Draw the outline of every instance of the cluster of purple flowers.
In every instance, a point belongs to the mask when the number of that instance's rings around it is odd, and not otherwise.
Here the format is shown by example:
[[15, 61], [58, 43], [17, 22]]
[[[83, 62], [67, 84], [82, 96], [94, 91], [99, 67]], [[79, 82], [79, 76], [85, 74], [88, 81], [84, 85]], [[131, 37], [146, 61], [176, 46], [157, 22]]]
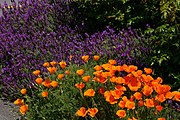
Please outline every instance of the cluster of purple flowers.
[[[149, 47], [147, 39], [139, 36], [136, 31], [130, 28], [126, 30], [122, 30], [118, 32], [114, 31], [112, 28], [108, 27], [103, 31], [88, 35], [88, 33], [82, 35], [76, 30], [72, 30], [67, 23], [67, 25], [62, 24], [61, 22], [54, 24], [56, 28], [55, 31], [52, 25], [54, 21], [51, 19], [55, 19], [52, 14], [57, 9], [57, 5], [50, 4], [44, 0], [40, 1], [30, 0], [25, 0], [20, 2], [11, 9], [4, 8], [3, 9], [3, 16], [0, 17], [0, 69], [1, 67], [0, 76], [0, 82], [2, 85], [3, 95], [12, 97], [15, 93], [19, 93], [16, 91], [24, 87], [28, 88], [33, 86], [34, 78], [31, 72], [37, 69], [42, 69], [42, 64], [47, 61], [51, 61], [53, 60], [58, 61], [65, 60], [67, 63], [69, 60], [69, 56], [73, 54], [72, 62], [79, 64], [83, 62], [79, 56], [86, 55], [92, 56], [96, 54], [107, 58], [116, 59], [119, 64], [132, 64], [136, 65], [141, 66], [145, 63], [144, 59], [148, 57], [149, 53]], [[67, 13], [70, 14], [71, 12]], [[62, 15], [62, 14], [56, 13]]]

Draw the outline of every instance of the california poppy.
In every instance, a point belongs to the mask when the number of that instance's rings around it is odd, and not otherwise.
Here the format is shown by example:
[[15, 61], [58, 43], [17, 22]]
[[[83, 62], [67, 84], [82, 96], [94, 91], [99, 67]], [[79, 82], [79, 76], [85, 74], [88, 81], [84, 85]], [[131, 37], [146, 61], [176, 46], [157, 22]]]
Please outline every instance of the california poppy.
[[16, 105], [23, 105], [24, 104], [24, 100], [19, 98], [15, 100], [14, 103]]
[[167, 120], [164, 118], [159, 118], [156, 120]]
[[148, 96], [152, 94], [153, 90], [153, 88], [147, 85], [146, 84], [143, 88], [143, 94], [146, 96]]
[[75, 84], [76, 87], [81, 90], [81, 89], [85, 87], [85, 84], [81, 82], [79, 84]]
[[126, 115], [126, 111], [124, 110], [118, 110], [116, 113], [116, 115], [120, 117], [120, 118], [124, 118]]
[[129, 109], [135, 109], [135, 103], [132, 101], [128, 100], [125, 105], [126, 108]]
[[147, 74], [151, 74], [152, 73], [152, 69], [150, 68], [144, 68], [145, 73]]
[[48, 96], [48, 92], [46, 91], [44, 91], [41, 93], [42, 97], [47, 97]]
[[33, 71], [33, 74], [37, 76], [40, 75], [40, 70], [37, 70]]
[[61, 61], [60, 63], [59, 61], [59, 64], [62, 69], [66, 68], [66, 64], [67, 65], [65, 61]]
[[98, 109], [96, 108], [89, 108], [88, 111], [89, 113], [88, 114], [92, 117], [94, 117], [98, 111]]
[[43, 79], [41, 78], [36, 78], [35, 82], [38, 84], [41, 84], [43, 81]]
[[90, 80], [90, 76], [85, 76], [81, 78], [86, 82], [88, 82]]
[[89, 58], [89, 56], [87, 55], [83, 56], [82, 55], [82, 59], [84, 62], [88, 62]]
[[161, 105], [157, 105], [156, 108], [156, 109], [159, 113], [163, 108]]
[[57, 68], [55, 67], [48, 67], [47, 70], [51, 73], [49, 74], [54, 74], [56, 72]]
[[134, 98], [138, 100], [142, 99], [142, 93], [138, 92], [136, 92], [136, 94], [135, 92], [133, 96], [136, 97]]
[[58, 74], [58, 79], [62, 80], [64, 78], [64, 74]]
[[117, 63], [116, 60], [111, 59], [108, 61], [111, 65], [115, 65]]
[[85, 117], [88, 112], [85, 107], [81, 107], [76, 113], [77, 116]]
[[24, 87], [23, 89], [21, 89], [20, 93], [21, 91], [21, 94], [25, 95], [27, 91]]
[[93, 96], [95, 95], [95, 91], [93, 89], [89, 89], [84, 92], [84, 96], [94, 97]]
[[98, 61], [100, 57], [101, 56], [95, 55], [93, 57], [95, 61]]
[[94, 68], [95, 71], [99, 71], [103, 69], [102, 68], [100, 65], [96, 65]]
[[152, 99], [145, 99], [145, 103], [144, 104], [147, 108], [154, 107], [154, 100]]
[[50, 79], [47, 79], [43, 82], [42, 83], [45, 87], [50, 88], [51, 87], [51, 83], [50, 85], [51, 82]]
[[28, 109], [28, 106], [27, 105], [23, 105], [21, 106], [19, 112], [20, 110], [21, 114], [25, 114]]
[[65, 73], [66, 75], [70, 75], [70, 70], [66, 70]]
[[53, 81], [50, 83], [53, 88], [54, 86], [54, 88], [58, 86], [58, 82], [57, 81]]
[[82, 69], [78, 70], [77, 69], [76, 74], [78, 74], [80, 76], [82, 76], [84, 74], [84, 70]]
[[45, 67], [49, 67], [50, 66], [49, 62], [46, 62], [42, 65]]
[[52, 61], [50, 62], [51, 66], [55, 66], [57, 63], [58, 62]]

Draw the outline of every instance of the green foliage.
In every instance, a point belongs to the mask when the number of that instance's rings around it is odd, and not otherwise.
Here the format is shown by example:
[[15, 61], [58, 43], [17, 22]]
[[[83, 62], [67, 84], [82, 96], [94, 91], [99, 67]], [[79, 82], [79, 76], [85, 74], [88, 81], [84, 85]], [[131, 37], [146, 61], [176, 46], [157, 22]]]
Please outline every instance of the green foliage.
[[179, 37], [180, 39], [179, 27], [173, 25], [167, 24], [165, 24], [155, 29], [149, 28], [145, 33], [151, 34], [151, 35], [150, 39], [152, 40], [154, 44], [152, 52], [151, 64], [154, 68], [155, 70], [154, 72], [159, 75], [163, 77], [165, 79], [165, 83], [170, 84], [173, 88], [174, 89], [179, 89], [180, 87], [180, 73], [179, 69], [180, 65], [180, 42]]

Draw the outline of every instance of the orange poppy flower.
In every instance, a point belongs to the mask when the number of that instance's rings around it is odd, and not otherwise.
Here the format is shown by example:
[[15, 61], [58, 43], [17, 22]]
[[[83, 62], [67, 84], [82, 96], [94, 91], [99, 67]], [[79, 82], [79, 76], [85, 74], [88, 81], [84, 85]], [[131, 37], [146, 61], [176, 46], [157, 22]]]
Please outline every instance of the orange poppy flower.
[[103, 69], [102, 68], [100, 65], [96, 65], [94, 68], [95, 71], [99, 71]]
[[124, 110], [118, 110], [116, 113], [116, 115], [120, 117], [120, 118], [124, 118], [126, 115], [126, 111]]
[[146, 83], [148, 83], [154, 80], [152, 76], [143, 74], [141, 75], [142, 77], [142, 81]]
[[96, 108], [89, 108], [88, 111], [89, 113], [88, 114], [92, 117], [94, 117], [98, 111], [98, 109]]
[[148, 96], [152, 94], [153, 90], [153, 88], [147, 85], [146, 84], [143, 88], [143, 94], [146, 96]]
[[129, 70], [128, 72], [136, 71], [138, 68], [139, 67], [132, 65], [130, 65], [128, 66]]
[[104, 87], [100, 87], [98, 91], [99, 93], [103, 95], [105, 91]]
[[156, 120], [167, 120], [164, 118], [159, 118]]
[[129, 100], [128, 100], [125, 105], [126, 108], [129, 109], [135, 109], [135, 103]]
[[118, 104], [119, 107], [124, 108], [125, 108], [126, 102], [127, 101], [120, 101]]
[[109, 72], [102, 72], [101, 75], [101, 77], [107, 78], [111, 76], [111, 73]]
[[57, 68], [55, 67], [48, 67], [47, 70], [51, 73], [49, 74], [54, 74], [56, 72]]
[[77, 116], [85, 117], [88, 112], [85, 107], [81, 107], [76, 113]]
[[93, 97], [95, 95], [95, 91], [93, 89], [89, 89], [84, 92], [84, 96]]
[[145, 103], [144, 104], [147, 108], [154, 107], [154, 100], [152, 99], [145, 99]]
[[108, 61], [111, 65], [115, 65], [117, 63], [116, 60], [111, 59]]
[[151, 74], [152, 73], [152, 69], [150, 68], [144, 68], [145, 73], [147, 74]]
[[109, 104], [114, 104], [118, 102], [119, 101], [115, 100], [114, 96], [110, 93], [112, 92], [106, 91], [104, 92], [104, 96], [107, 102], [111, 103]]
[[21, 94], [25, 95], [27, 91], [24, 87], [23, 89], [21, 89], [20, 93], [21, 91]]
[[62, 80], [64, 78], [64, 74], [58, 74], [58, 79]]
[[98, 79], [98, 77], [94, 77], [93, 80], [99, 82], [103, 84], [107, 82], [108, 79], [103, 77], [99, 77]]
[[171, 89], [172, 88], [168, 85], [162, 85], [163, 89], [162, 89], [164, 94], [165, 93], [166, 93], [170, 91]]
[[173, 91], [172, 93], [174, 97], [173, 96], [173, 100], [178, 101], [180, 102], [180, 92], [176, 91]]
[[80, 76], [82, 76], [84, 74], [84, 70], [82, 69], [78, 70], [77, 69], [76, 74], [78, 74]]
[[81, 78], [86, 82], [88, 82], [90, 80], [90, 76], [85, 76]]
[[110, 92], [112, 96], [114, 96], [115, 99], [119, 99], [124, 93], [123, 91], [119, 90], [114, 89], [116, 90], [111, 90]]
[[19, 98], [15, 100], [14, 103], [16, 105], [23, 105], [24, 104], [24, 100]]
[[138, 71], [134, 71], [130, 72], [132, 73], [134, 77], [140, 77], [142, 74], [142, 70], [136, 70]]
[[93, 57], [95, 61], [98, 61], [100, 57], [101, 56], [95, 55]]
[[112, 65], [108, 63], [104, 64], [100, 66], [105, 70], [109, 71], [112, 67]]
[[126, 87], [125, 87], [121, 85], [116, 85], [115, 88], [117, 90], [126, 91]]
[[139, 102], [138, 100], [138, 104], [141, 108], [144, 104], [144, 103], [141, 99]]
[[172, 99], [173, 95], [172, 92], [168, 91], [170, 92], [165, 93], [165, 98], [168, 99]]
[[164, 94], [159, 94], [161, 95], [157, 95], [155, 98], [155, 100], [157, 100], [162, 103], [163, 102], [167, 99], [165, 98]]
[[115, 82], [118, 84], [124, 84], [125, 83], [125, 79], [122, 77], [116, 77]]
[[152, 86], [156, 86], [158, 84], [162, 83], [163, 79], [162, 81], [162, 78], [158, 77], [158, 78], [152, 81], [151, 82]]
[[45, 67], [49, 67], [50, 66], [49, 62], [46, 62], [42, 65]]
[[96, 71], [92, 73], [94, 74], [92, 75], [95, 75], [97, 77], [101, 77], [102, 71]]
[[48, 92], [47, 91], [44, 91], [41, 93], [42, 97], [46, 98], [44, 97], [48, 97]]
[[51, 67], [52, 66], [54, 66], [58, 63], [54, 61], [50, 62]]
[[162, 94], [163, 92], [163, 86], [161, 84], [157, 84], [153, 86], [154, 90], [159, 94]]
[[87, 55], [83, 56], [82, 55], [82, 59], [84, 62], [88, 62], [89, 58], [89, 56]]
[[133, 96], [136, 97], [134, 98], [138, 100], [142, 99], [142, 93], [138, 92], [136, 92], [136, 94], [135, 92]]
[[85, 84], [81, 82], [79, 84], [75, 84], [76, 87], [81, 90], [81, 89], [85, 87]]
[[66, 68], [66, 64], [67, 65], [65, 61], [61, 61], [60, 63], [59, 61], [59, 64], [62, 69]]
[[113, 84], [114, 83], [116, 82], [116, 78], [118, 78], [114, 76], [110, 78], [110, 80]]
[[141, 86], [141, 82], [135, 78], [133, 77], [131, 77], [131, 79], [129, 83], [128, 82], [128, 86], [131, 91], [137, 91]]
[[21, 113], [21, 114], [25, 114], [28, 109], [28, 105], [22, 105], [19, 110]]
[[65, 73], [66, 75], [70, 75], [70, 70], [66, 70]]
[[33, 71], [33, 74], [37, 76], [40, 75], [40, 70], [37, 70]]
[[157, 105], [156, 108], [156, 109], [159, 113], [163, 108], [161, 105]]
[[56, 88], [58, 86], [58, 82], [57, 81], [53, 81], [50, 83], [53, 88]]
[[50, 85], [51, 82], [50, 79], [47, 79], [43, 82], [42, 83], [45, 87], [50, 88], [51, 87], [51, 83]]
[[36, 78], [35, 82], [38, 84], [41, 84], [43, 81], [43, 79], [41, 78]]

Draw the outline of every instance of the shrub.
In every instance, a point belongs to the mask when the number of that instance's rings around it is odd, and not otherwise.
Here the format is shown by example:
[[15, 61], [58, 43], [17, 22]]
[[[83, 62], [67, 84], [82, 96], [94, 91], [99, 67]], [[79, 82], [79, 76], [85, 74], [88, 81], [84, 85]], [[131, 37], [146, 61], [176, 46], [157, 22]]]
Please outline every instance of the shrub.
[[179, 37], [180, 39], [179, 28], [179, 24], [176, 25], [178, 26], [174, 26], [170, 24], [165, 24], [167, 25], [163, 25], [155, 29], [151, 28], [147, 28], [149, 29], [144, 32], [150, 34], [150, 37], [149, 37], [154, 45], [152, 48], [152, 57], [150, 60], [152, 66], [153, 66], [155, 74], [159, 75], [160, 76], [164, 76], [164, 82], [167, 84], [171, 85], [174, 90], [176, 90], [180, 88], [180, 72], [177, 70], [180, 66], [180, 61], [179, 63], [180, 55], [180, 50], [179, 43], [180, 45]]
[[[66, 63], [63, 61], [58, 62], [54, 61], [47, 63], [47, 61], [44, 65], [48, 72], [44, 72], [37, 70], [32, 73], [37, 77], [35, 81], [36, 90], [29, 96], [28, 92], [31, 93], [31, 89], [27, 90], [27, 94], [22, 94], [14, 103], [20, 106], [20, 111], [23, 115], [25, 119], [46, 119], [50, 120], [59, 119], [83, 119], [81, 118], [90, 119], [97, 119], [101, 120], [106, 119], [126, 119], [130, 120], [141, 119], [143, 120], [148, 119], [158, 120], [161, 118], [168, 120], [178, 119], [180, 117], [176, 109], [172, 109], [169, 105], [164, 103], [167, 100], [180, 101], [180, 92], [176, 91], [170, 92], [171, 87], [168, 85], [163, 85], [162, 83], [163, 81], [161, 77], [153, 78], [151, 74], [153, 72], [151, 68], [145, 68], [141, 71], [137, 66], [124, 64], [122, 65], [116, 65], [118, 61], [111, 59], [107, 62], [109, 63], [105, 63], [104, 59], [100, 58], [100, 60], [96, 61], [89, 59], [88, 60], [88, 56], [83, 56], [81, 61], [87, 62], [80, 66], [73, 64], [66, 66]], [[42, 80], [40, 83], [38, 79]], [[25, 90], [22, 88], [21, 92]]]

